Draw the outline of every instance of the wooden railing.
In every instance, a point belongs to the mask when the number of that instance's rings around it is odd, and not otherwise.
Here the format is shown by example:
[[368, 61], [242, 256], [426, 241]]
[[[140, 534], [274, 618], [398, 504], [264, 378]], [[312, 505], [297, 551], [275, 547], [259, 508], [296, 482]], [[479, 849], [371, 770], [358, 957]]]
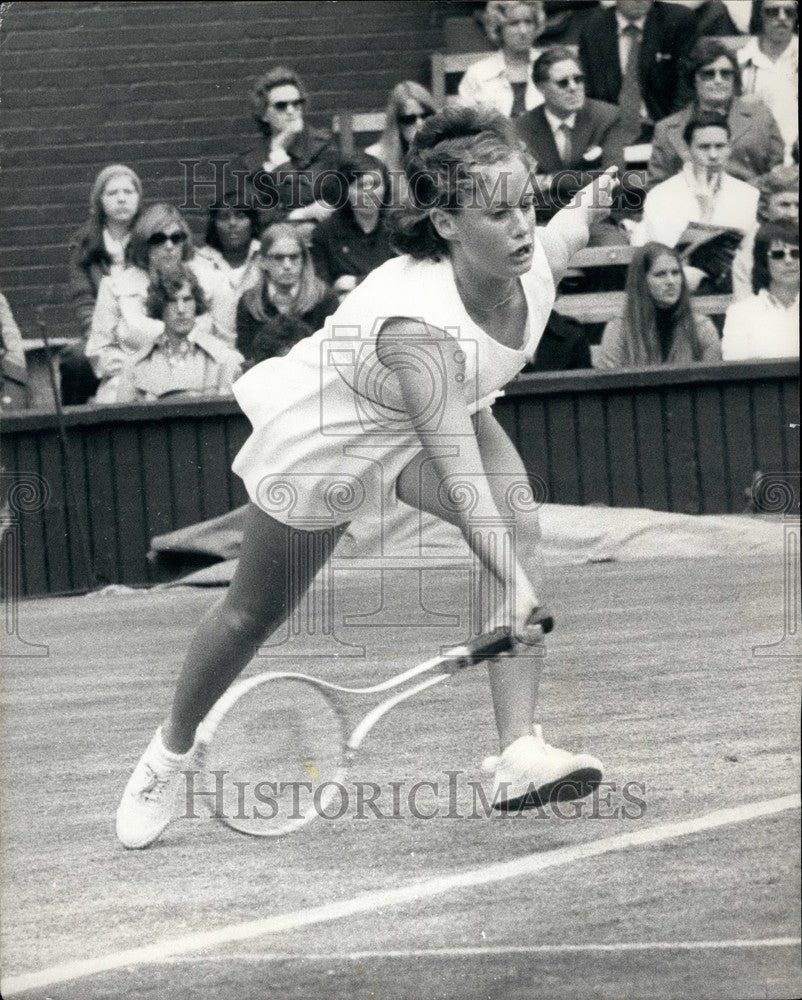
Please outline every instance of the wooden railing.
[[[799, 472], [799, 363], [785, 360], [755, 363], [724, 363], [686, 368], [654, 368], [609, 372], [571, 372], [520, 376], [498, 402], [494, 410], [518, 446], [528, 470], [544, 479], [549, 502], [640, 507], [697, 514], [744, 511], [755, 473]], [[229, 468], [250, 427], [232, 399], [141, 406], [77, 407], [66, 410], [63, 439], [54, 413], [28, 411], [4, 416], [0, 460], [6, 495], [15, 480], [29, 488], [26, 503], [12, 505], [4, 547], [19, 564], [15, 585], [26, 595], [79, 591], [99, 582], [153, 583], [155, 573], [146, 558], [150, 537], [227, 512], [246, 500], [242, 484]]]

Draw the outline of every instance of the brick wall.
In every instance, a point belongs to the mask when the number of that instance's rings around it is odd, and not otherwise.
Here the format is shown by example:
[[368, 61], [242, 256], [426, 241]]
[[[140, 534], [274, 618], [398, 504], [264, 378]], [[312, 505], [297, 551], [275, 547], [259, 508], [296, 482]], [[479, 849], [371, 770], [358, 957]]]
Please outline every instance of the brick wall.
[[[442, 47], [444, 17], [469, 13], [475, 4], [432, 0], [344, 0], [340, 2], [279, 0], [259, 3], [81, 3], [19, 2], [2, 5], [2, 115], [5, 141], [0, 208], [0, 283], [26, 336], [35, 336], [34, 309], [41, 305], [51, 335], [74, 333], [71, 310], [64, 304], [68, 237], [85, 221], [91, 180], [104, 165], [119, 161], [134, 167], [143, 179], [146, 200], [180, 201], [184, 184], [180, 158], [224, 157], [248, 147], [257, 136], [245, 99], [252, 79], [274, 63], [288, 63], [302, 74], [312, 98], [307, 117], [313, 125], [329, 126], [333, 112], [380, 110], [392, 85], [404, 78], [429, 84], [429, 54]], [[202, 232], [202, 218], [191, 218], [194, 231]]]

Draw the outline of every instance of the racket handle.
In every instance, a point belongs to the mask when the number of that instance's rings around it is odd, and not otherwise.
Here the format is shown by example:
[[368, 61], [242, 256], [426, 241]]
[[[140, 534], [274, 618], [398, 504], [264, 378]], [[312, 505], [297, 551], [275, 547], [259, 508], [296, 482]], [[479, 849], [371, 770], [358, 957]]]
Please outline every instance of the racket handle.
[[[450, 651], [446, 656], [451, 669], [458, 670], [471, 664], [479, 662], [512, 649], [514, 641], [511, 630], [507, 627], [501, 627], [482, 635]], [[535, 608], [527, 620], [527, 626], [539, 625], [544, 635], [553, 630], [554, 624], [553, 615], [545, 608]]]

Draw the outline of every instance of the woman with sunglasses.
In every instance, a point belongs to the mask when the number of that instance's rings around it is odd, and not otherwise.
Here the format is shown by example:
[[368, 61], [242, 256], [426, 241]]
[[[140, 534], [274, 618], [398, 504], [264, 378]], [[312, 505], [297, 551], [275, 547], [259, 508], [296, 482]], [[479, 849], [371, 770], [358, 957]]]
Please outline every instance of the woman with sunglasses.
[[347, 187], [342, 203], [330, 218], [320, 223], [312, 235], [311, 251], [316, 273], [341, 296], [351, 291], [369, 272], [396, 255], [391, 247], [387, 211], [390, 188], [386, 169], [381, 161], [369, 155], [357, 153], [340, 161], [338, 173]]
[[799, 357], [799, 294], [800, 286], [799, 227], [790, 221], [763, 224], [755, 235], [752, 278], [753, 296], [730, 305], [726, 315], [722, 343], [723, 360], [739, 360], [790, 357]]
[[436, 112], [434, 99], [427, 89], [414, 81], [406, 80], [396, 85], [390, 93], [385, 111], [385, 127], [379, 140], [364, 151], [384, 163], [390, 178], [391, 205], [396, 206], [401, 204], [407, 193], [406, 178], [404, 172], [404, 159], [415, 137], [426, 120]]
[[466, 104], [490, 107], [508, 117], [515, 117], [540, 105], [544, 99], [532, 81], [532, 67], [541, 50], [533, 48], [533, 43], [545, 28], [545, 15], [541, 0], [489, 0], [484, 11], [485, 30], [491, 42], [498, 51], [470, 66], [460, 81], [458, 91], [460, 99]]
[[594, 353], [593, 366], [598, 369], [611, 369], [669, 364], [684, 365], [717, 361], [722, 357], [718, 332], [709, 317], [694, 314], [681, 258], [677, 251], [659, 243], [653, 242], [638, 248], [628, 268], [624, 309], [622, 315], [610, 321], [605, 328], [600, 346]]
[[142, 181], [130, 167], [120, 164], [104, 167], [94, 180], [89, 199], [89, 218], [71, 240], [68, 291], [78, 322], [81, 339], [63, 351], [60, 361], [62, 403], [66, 405], [84, 404], [97, 390], [98, 381], [85, 354], [86, 343], [91, 330], [92, 315], [102, 279], [113, 273], [118, 273], [125, 267], [125, 252], [133, 225], [140, 211], [142, 195]]
[[291, 317], [306, 324], [309, 335], [322, 327], [326, 318], [335, 311], [339, 303], [337, 297], [315, 273], [309, 250], [294, 226], [286, 223], [277, 223], [268, 227], [262, 236], [257, 261], [260, 271], [260, 280], [244, 293], [237, 304], [236, 325], [236, 348], [250, 363], [255, 357], [257, 340], [260, 360], [279, 354], [280, 338], [276, 340], [275, 351], [271, 351], [268, 342], [276, 327], [273, 321], [279, 316]]
[[784, 160], [784, 143], [775, 117], [766, 105], [753, 96], [743, 96], [740, 67], [734, 53], [716, 38], [702, 38], [696, 43], [689, 56], [686, 68], [686, 87], [695, 96], [688, 106], [657, 123], [654, 134], [651, 157], [648, 168], [648, 186], [653, 187], [679, 172], [689, 159], [689, 150], [682, 134], [688, 122], [700, 112], [714, 112], [727, 118], [730, 128], [730, 155], [726, 173], [739, 179], [749, 181], [768, 172]]
[[126, 848], [143, 848], [154, 842], [172, 820], [183, 771], [198, 766], [202, 745], [195, 740], [201, 720], [269, 636], [288, 619], [352, 520], [400, 502], [458, 525], [484, 571], [481, 593], [489, 596], [486, 621], [470, 623], [479, 629], [504, 620], [522, 642], [517, 650], [489, 662], [490, 685], [501, 755], [493, 760], [495, 803], [507, 809], [538, 805], [568, 780], [577, 795], [586, 795], [601, 782], [602, 766], [593, 756], [559, 750], [547, 744], [534, 720], [538, 677], [545, 658], [526, 647], [540, 642], [550, 623], [539, 594], [539, 533], [532, 485], [518, 453], [489, 408], [497, 395], [534, 352], [555, 299], [556, 285], [573, 254], [588, 242], [588, 224], [609, 210], [614, 177], [608, 172], [536, 235], [530, 159], [504, 117], [470, 108], [452, 108], [431, 118], [417, 136], [407, 166], [412, 201], [399, 215], [396, 242], [402, 254], [371, 273], [319, 332], [297, 344], [285, 358], [269, 359], [250, 369], [234, 386], [235, 396], [254, 428], [233, 465], [251, 495], [239, 564], [228, 592], [207, 614], [190, 646], [167, 721], [154, 736], [127, 784], [117, 815], [117, 836]]
[[264, 74], [257, 80], [251, 92], [251, 104], [255, 120], [262, 134], [262, 142], [241, 156], [253, 202], [259, 210], [261, 227], [280, 221], [288, 221], [300, 227], [305, 238], [309, 237], [315, 224], [328, 216], [332, 209], [326, 202], [323, 187], [325, 175], [335, 169], [339, 151], [333, 136], [328, 132], [308, 126], [303, 118], [308, 94], [298, 74], [286, 67], [279, 66]]
[[753, 37], [738, 53], [745, 92], [762, 100], [772, 111], [779, 125], [788, 154], [798, 137], [798, 64], [799, 50], [798, 27], [798, 5], [796, 0], [755, 0], [750, 31]]
[[115, 402], [119, 374], [124, 362], [133, 354], [152, 344], [164, 331], [164, 323], [147, 315], [146, 302], [151, 278], [161, 269], [186, 262], [196, 275], [206, 298], [216, 335], [232, 346], [235, 335], [231, 320], [231, 309], [224, 282], [210, 263], [194, 253], [188, 226], [178, 210], [169, 204], [157, 203], [144, 210], [133, 227], [126, 251], [126, 266], [118, 273], [109, 275], [101, 281], [85, 352], [100, 382], [94, 403]]

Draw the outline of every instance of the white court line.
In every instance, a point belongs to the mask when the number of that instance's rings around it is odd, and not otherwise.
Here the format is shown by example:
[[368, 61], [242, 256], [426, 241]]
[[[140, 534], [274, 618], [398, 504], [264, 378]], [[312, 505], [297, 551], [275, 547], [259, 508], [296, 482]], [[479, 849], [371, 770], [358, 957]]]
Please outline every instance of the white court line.
[[722, 950], [799, 947], [802, 943], [801, 938], [771, 938], [767, 939], [737, 939], [716, 941], [634, 942], [534, 945], [525, 946], [511, 945], [490, 945], [486, 946], [320, 953], [294, 952], [265, 952], [227, 953], [210, 956], [188, 955], [174, 956], [165, 960], [165, 964], [175, 965], [188, 963], [209, 964], [250, 962], [257, 964], [283, 962], [355, 962], [386, 959], [473, 957], [492, 955], [526, 955], [570, 953], [612, 953], [650, 951], [677, 951]]
[[694, 819], [664, 824], [591, 842], [538, 853], [478, 868], [441, 876], [394, 889], [378, 890], [340, 901], [260, 919], [224, 926], [215, 930], [196, 932], [142, 947], [129, 949], [102, 957], [68, 962], [31, 973], [8, 977], [0, 983], [0, 991], [5, 998], [35, 988], [41, 988], [87, 976], [148, 963], [162, 962], [171, 957], [313, 925], [386, 909], [437, 896], [458, 889], [471, 888], [529, 875], [550, 868], [634, 847], [643, 846], [772, 815], [800, 807], [800, 794], [792, 795], [716, 811]]

